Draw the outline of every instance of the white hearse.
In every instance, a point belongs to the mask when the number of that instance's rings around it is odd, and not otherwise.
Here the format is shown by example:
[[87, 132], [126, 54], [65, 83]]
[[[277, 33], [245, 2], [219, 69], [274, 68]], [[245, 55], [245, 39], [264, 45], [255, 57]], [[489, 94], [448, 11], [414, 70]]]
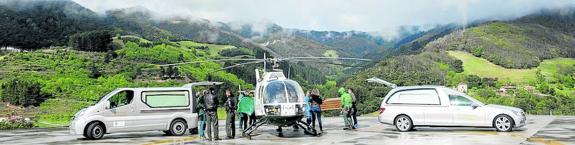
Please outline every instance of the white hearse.
[[125, 132], [146, 131], [162, 131], [167, 134], [179, 136], [184, 134], [190, 128], [197, 128], [198, 116], [196, 109], [196, 98], [192, 87], [197, 86], [218, 85], [222, 82], [200, 82], [185, 85], [181, 87], [132, 88], [120, 88], [112, 91], [103, 97], [95, 104], [81, 110], [75, 114], [69, 128], [71, 134], [82, 135], [89, 139], [101, 139], [107, 133]]
[[450, 126], [473, 127], [492, 127], [501, 132], [508, 132], [515, 128], [524, 126], [526, 118], [522, 109], [513, 107], [497, 105], [485, 105], [479, 101], [465, 94], [443, 86], [411, 86], [407, 87], [395, 87], [387, 94], [381, 103], [380, 112], [378, 119], [381, 123], [390, 124], [395, 126], [397, 130], [403, 132], [412, 130], [415, 126]]

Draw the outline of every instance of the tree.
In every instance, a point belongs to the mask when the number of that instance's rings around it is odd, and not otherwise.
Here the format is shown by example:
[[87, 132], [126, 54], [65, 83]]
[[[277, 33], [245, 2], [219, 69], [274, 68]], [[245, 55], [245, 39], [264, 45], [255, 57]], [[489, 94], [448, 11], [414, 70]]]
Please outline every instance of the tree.
[[69, 42], [69, 46], [75, 49], [83, 51], [92, 51], [103, 52], [111, 50], [112, 46], [112, 36], [111, 32], [104, 30], [99, 30], [95, 31], [91, 31], [78, 33], [71, 36], [70, 35]]
[[42, 87], [39, 83], [31, 80], [27, 80], [19, 78], [14, 78], [6, 82], [2, 87], [2, 101], [10, 103], [16, 105], [31, 106], [29, 105], [37, 106], [48, 97], [41, 92]]

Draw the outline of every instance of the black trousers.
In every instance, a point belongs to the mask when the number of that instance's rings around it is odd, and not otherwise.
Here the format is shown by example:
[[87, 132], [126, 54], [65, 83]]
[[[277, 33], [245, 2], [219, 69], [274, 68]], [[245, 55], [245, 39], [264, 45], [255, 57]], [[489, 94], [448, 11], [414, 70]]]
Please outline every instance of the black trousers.
[[228, 138], [234, 138], [235, 136], [235, 112], [233, 111], [229, 111], [231, 112], [227, 112], [226, 125], [226, 134]]
[[249, 123], [251, 124], [255, 124], [256, 122], [256, 117], [255, 113], [252, 113], [249, 117]]
[[242, 128], [242, 130], [246, 130], [248, 126], [248, 116], [249, 118], [248, 114], [244, 113], [240, 113], [240, 125]]
[[358, 122], [357, 117], [357, 113], [358, 111], [356, 106], [355, 105], [353, 106], [352, 107], [351, 117], [353, 121], [353, 126], [356, 127]]

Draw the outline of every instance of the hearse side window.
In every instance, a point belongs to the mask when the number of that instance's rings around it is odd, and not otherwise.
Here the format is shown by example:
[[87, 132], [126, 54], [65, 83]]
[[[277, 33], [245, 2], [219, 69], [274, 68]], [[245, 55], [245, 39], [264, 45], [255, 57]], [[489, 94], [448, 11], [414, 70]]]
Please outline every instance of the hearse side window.
[[474, 103], [470, 100], [462, 96], [456, 95], [449, 95], [449, 98], [451, 106], [471, 106], [471, 104]]
[[399, 91], [393, 94], [387, 101], [388, 104], [408, 104], [429, 105], [440, 105], [440, 102], [439, 97], [435, 89], [415, 89], [411, 90], [407, 90]]
[[134, 94], [132, 90], [123, 90], [125, 91], [121, 91], [115, 94], [111, 97], [109, 99], [110, 104], [110, 108], [115, 108], [123, 106], [128, 104], [132, 101]]
[[188, 91], [148, 91], [142, 93], [142, 102], [150, 107], [154, 108], [169, 107], [185, 107], [189, 106], [189, 96]]

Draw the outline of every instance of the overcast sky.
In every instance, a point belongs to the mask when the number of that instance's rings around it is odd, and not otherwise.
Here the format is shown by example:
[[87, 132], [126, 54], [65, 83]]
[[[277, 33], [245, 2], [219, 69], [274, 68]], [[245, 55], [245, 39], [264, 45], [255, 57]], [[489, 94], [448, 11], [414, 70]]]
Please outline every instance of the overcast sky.
[[84, 6], [97, 12], [103, 12], [110, 9], [141, 6], [160, 13], [170, 15], [184, 15], [208, 19], [213, 21], [230, 22], [269, 22], [278, 24], [284, 27], [312, 30], [323, 30], [346, 31], [353, 30], [374, 32], [392, 30], [402, 25], [429, 25], [453, 23], [463, 24], [467, 22], [482, 19], [506, 19], [519, 17], [539, 10], [543, 8], [559, 8], [575, 5], [575, 0], [281, 0], [159, 0], [73, 0]]

